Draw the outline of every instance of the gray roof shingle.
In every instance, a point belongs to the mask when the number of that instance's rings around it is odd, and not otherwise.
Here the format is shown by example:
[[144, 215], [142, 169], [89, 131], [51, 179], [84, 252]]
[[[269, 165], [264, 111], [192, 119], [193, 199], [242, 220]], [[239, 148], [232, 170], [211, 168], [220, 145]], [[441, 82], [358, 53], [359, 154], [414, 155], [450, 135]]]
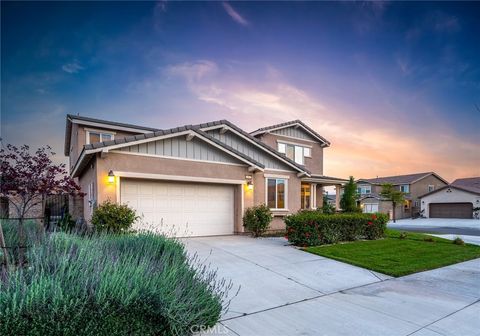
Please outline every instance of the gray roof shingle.
[[480, 177], [472, 177], [470, 178], [465, 178], [457, 179], [450, 184], [453, 186], [460, 187], [460, 188], [474, 192], [479, 193], [480, 193]]
[[423, 173], [419, 173], [403, 175], [389, 176], [385, 177], [381, 177], [366, 179], [363, 178], [358, 180], [358, 182], [365, 182], [373, 184], [379, 184], [390, 183], [395, 185], [402, 184], [409, 184], [414, 182], [424, 177], [429, 175], [434, 174], [437, 176], [434, 172], [425, 172]]

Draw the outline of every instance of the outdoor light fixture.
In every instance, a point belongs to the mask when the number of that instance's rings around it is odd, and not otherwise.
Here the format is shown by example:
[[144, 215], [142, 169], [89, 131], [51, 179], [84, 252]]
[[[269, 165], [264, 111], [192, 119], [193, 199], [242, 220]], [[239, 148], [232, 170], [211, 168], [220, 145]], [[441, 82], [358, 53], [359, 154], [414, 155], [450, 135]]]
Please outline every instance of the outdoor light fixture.
[[108, 183], [113, 184], [115, 181], [115, 176], [112, 170], [110, 170], [108, 174]]
[[248, 190], [253, 190], [253, 183], [250, 179], [250, 181], [247, 181], [247, 186]]

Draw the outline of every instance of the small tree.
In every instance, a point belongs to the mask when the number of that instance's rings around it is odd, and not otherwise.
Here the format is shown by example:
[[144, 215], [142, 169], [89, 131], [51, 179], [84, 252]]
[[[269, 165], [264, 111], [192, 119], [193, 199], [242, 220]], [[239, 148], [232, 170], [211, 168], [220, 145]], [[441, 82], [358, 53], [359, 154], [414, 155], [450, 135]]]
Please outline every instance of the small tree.
[[405, 199], [404, 197], [404, 193], [400, 190], [396, 190], [392, 184], [390, 183], [384, 183], [386, 184], [382, 184], [382, 189], [380, 193], [380, 194], [386, 201], [390, 201], [392, 204], [392, 208], [393, 208], [392, 212], [393, 220], [394, 224], [396, 221], [396, 205], [400, 203], [403, 203]]
[[246, 229], [252, 232], [254, 237], [258, 237], [262, 235], [268, 228], [272, 219], [272, 215], [270, 209], [264, 204], [255, 206], [246, 209], [243, 219], [243, 224]]
[[[34, 154], [31, 154], [29, 146], [24, 145], [19, 148], [10, 144], [8, 144], [0, 149], [0, 196], [7, 197], [15, 209], [18, 220], [19, 264], [23, 265], [23, 257], [25, 241], [25, 236], [24, 221], [25, 217], [32, 208], [41, 204], [43, 205], [47, 196], [54, 194], [80, 194], [80, 188], [75, 182], [67, 173], [65, 164], [54, 164], [51, 158], [54, 154], [49, 146], [39, 148]], [[4, 261], [8, 263], [6, 255]], [[0, 223], [0, 230], [3, 231]], [[5, 242], [0, 242], [4, 246]]]
[[326, 193], [323, 197], [322, 212], [322, 213], [327, 214], [331, 214], [335, 213], [335, 207], [331, 204], [329, 203], [328, 196]]
[[355, 212], [359, 212], [359, 208], [357, 205], [358, 192], [357, 189], [357, 184], [356, 184], [353, 176], [350, 176], [349, 182], [344, 186], [344, 192], [340, 200], [340, 206], [343, 211], [349, 213]]

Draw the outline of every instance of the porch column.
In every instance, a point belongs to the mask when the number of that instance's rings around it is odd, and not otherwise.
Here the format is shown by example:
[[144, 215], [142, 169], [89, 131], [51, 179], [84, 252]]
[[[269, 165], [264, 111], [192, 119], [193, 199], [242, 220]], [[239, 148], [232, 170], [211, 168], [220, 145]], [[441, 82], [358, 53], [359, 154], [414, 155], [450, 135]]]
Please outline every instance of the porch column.
[[341, 189], [341, 185], [335, 185], [336, 191], [335, 206], [336, 210], [340, 210], [340, 197]]
[[317, 210], [317, 203], [316, 190], [317, 184], [313, 183], [311, 185], [311, 198], [310, 200], [311, 208], [315, 210], [316, 208]]

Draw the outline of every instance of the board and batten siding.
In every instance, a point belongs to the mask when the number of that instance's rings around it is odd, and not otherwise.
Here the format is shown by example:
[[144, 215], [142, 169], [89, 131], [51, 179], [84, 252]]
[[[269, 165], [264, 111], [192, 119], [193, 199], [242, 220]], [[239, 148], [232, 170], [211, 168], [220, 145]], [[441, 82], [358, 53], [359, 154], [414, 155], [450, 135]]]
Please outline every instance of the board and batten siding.
[[121, 148], [120, 150], [124, 152], [131, 152], [162, 156], [168, 156], [187, 159], [217, 162], [241, 164], [244, 163], [230, 155], [196, 137], [195, 137], [189, 141], [187, 141], [185, 136], [177, 136], [179, 137], [170, 138]]
[[207, 132], [207, 133], [220, 141], [244, 154], [257, 161], [263, 164], [267, 168], [273, 169], [292, 170], [292, 168], [282, 162], [263, 150], [259, 148], [235, 134], [231, 132], [220, 133], [220, 129], [214, 129]]
[[299, 127], [298, 128], [292, 127], [287, 127], [289, 128], [284, 128], [272, 131], [271, 133], [290, 137], [302, 139], [304, 140], [317, 141], [316, 139]]

